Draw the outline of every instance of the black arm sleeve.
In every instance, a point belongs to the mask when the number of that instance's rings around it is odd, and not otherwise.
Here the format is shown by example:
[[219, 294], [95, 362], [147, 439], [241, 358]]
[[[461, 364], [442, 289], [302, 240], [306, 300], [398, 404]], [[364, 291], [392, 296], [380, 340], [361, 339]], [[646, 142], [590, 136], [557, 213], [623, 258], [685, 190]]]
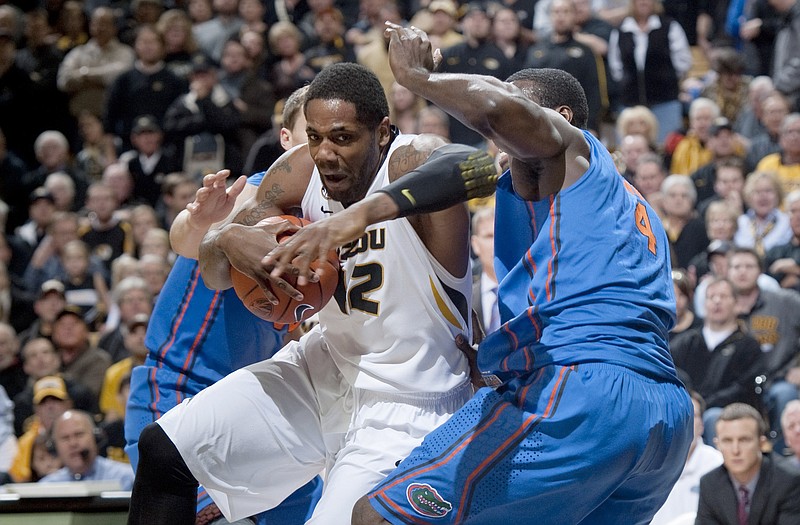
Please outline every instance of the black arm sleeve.
[[380, 190], [390, 196], [398, 206], [400, 210], [398, 217], [435, 212], [474, 198], [489, 196], [493, 193], [499, 176], [492, 157], [484, 151], [458, 144], [448, 144], [435, 150], [424, 164]]

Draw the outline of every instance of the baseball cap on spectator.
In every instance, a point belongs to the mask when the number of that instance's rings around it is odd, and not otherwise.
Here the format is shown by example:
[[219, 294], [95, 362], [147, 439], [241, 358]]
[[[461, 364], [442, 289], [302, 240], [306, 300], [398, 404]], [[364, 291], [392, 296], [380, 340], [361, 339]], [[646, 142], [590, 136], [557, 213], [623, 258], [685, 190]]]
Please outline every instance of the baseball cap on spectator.
[[197, 53], [192, 56], [191, 60], [192, 72], [194, 73], [211, 71], [216, 69], [216, 65], [212, 59], [203, 53]]
[[35, 405], [40, 404], [46, 397], [53, 397], [62, 400], [69, 400], [70, 398], [64, 381], [61, 377], [55, 376], [45, 376], [34, 383], [33, 392], [33, 401]]
[[439, 11], [444, 12], [454, 18], [457, 17], [457, 10], [455, 4], [450, 0], [434, 0], [429, 4], [428, 9], [431, 13], [435, 13]]
[[733, 131], [733, 127], [731, 122], [727, 118], [723, 117], [717, 117], [713, 122], [709, 132], [711, 136], [716, 136], [720, 131], [724, 130]]
[[56, 316], [55, 320], [56, 322], [67, 315], [71, 315], [76, 317], [85, 323], [86, 323], [81, 308], [75, 305], [67, 304]]
[[126, 325], [128, 330], [131, 331], [140, 326], [147, 327], [149, 322], [149, 315], [144, 313], [139, 313], [134, 316]]
[[132, 129], [132, 133], [137, 134], [145, 132], [162, 132], [157, 120], [151, 115], [142, 115], [137, 117], [134, 121]]
[[51, 279], [46, 281], [41, 285], [39, 294], [38, 298], [41, 299], [51, 293], [55, 293], [59, 295], [63, 298], [65, 297], [65, 288], [63, 284], [59, 281], [55, 279]]
[[475, 13], [482, 13], [488, 17], [488, 11], [487, 7], [484, 3], [480, 2], [469, 2], [466, 6], [462, 8], [462, 18], [465, 18], [469, 15]]
[[51, 192], [44, 187], [38, 187], [30, 194], [29, 199], [30, 205], [37, 201], [41, 199], [47, 200], [54, 204], [55, 204], [54, 198]]
[[728, 241], [720, 240], [714, 240], [708, 245], [707, 249], [707, 253], [709, 256], [714, 255], [726, 255], [733, 247], [732, 243]]

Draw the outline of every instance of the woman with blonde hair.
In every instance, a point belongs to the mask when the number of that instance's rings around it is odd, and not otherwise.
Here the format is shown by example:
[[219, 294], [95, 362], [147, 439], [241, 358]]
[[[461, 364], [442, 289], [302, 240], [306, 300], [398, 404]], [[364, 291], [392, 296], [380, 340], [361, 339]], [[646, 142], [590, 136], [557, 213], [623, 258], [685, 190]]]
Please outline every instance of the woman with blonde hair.
[[743, 190], [743, 196], [748, 210], [738, 218], [738, 228], [733, 240], [737, 246], [752, 248], [762, 257], [772, 247], [788, 243], [793, 236], [788, 215], [780, 209], [783, 199], [782, 187], [776, 173], [768, 171], [757, 171], [748, 175]]
[[617, 139], [620, 140], [624, 137], [630, 135], [641, 135], [645, 136], [653, 149], [658, 150], [659, 123], [654, 113], [648, 107], [641, 105], [636, 105], [622, 110], [617, 119], [616, 127]]
[[199, 49], [192, 32], [192, 22], [186, 12], [180, 9], [170, 9], [162, 14], [156, 24], [156, 29], [163, 39], [165, 53], [164, 60], [168, 69], [182, 78], [188, 78], [191, 71], [191, 57]]

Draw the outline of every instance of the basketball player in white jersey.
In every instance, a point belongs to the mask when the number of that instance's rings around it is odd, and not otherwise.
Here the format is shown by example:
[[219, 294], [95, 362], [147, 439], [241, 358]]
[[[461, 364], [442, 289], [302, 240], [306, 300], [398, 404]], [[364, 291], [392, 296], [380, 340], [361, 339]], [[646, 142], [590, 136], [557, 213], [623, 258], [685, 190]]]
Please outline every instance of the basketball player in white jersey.
[[[320, 323], [298, 342], [292, 342], [270, 359], [238, 371], [167, 413], [141, 433], [139, 468], [132, 497], [129, 524], [194, 524], [194, 499], [197, 480], [205, 487], [227, 519], [234, 520], [271, 508], [320, 472], [326, 471], [325, 489], [309, 524], [347, 525], [355, 501], [386, 476], [430, 431], [449, 418], [472, 394], [467, 360], [454, 344], [455, 336], [470, 334], [471, 274], [469, 260], [469, 219], [466, 207], [462, 203], [441, 211], [373, 225], [361, 238], [339, 249], [342, 271], [336, 296], [319, 313]], [[230, 287], [230, 265], [266, 285], [277, 286], [298, 298], [297, 293], [260, 261], [276, 245], [275, 234], [294, 228], [287, 223], [258, 225], [261, 220], [300, 206], [305, 217], [318, 222], [377, 191], [409, 172], [441, 171], [443, 194], [478, 196], [481, 192], [467, 191], [467, 178], [482, 177], [481, 189], [491, 191], [495, 176], [492, 158], [462, 146], [447, 145], [436, 136], [399, 135], [389, 123], [387, 102], [376, 76], [361, 66], [345, 62], [325, 68], [309, 86], [305, 108], [309, 145], [290, 150], [268, 170], [255, 199], [236, 216], [235, 222], [208, 233], [200, 248], [200, 262], [206, 284], [217, 289]]]

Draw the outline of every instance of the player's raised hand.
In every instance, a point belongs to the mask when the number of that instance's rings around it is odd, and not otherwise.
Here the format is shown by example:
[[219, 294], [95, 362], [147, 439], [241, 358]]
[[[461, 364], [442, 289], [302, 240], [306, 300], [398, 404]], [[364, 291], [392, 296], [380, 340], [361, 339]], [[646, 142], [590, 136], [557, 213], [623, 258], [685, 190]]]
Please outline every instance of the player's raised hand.
[[233, 209], [236, 199], [243, 190], [246, 184], [246, 177], [241, 175], [230, 187], [226, 187], [226, 181], [230, 174], [230, 170], [221, 170], [216, 173], [206, 175], [203, 179], [202, 187], [197, 190], [195, 200], [187, 205], [186, 209], [189, 213], [189, 220], [191, 225], [200, 229], [209, 227], [213, 224], [226, 218]]
[[395, 78], [402, 84], [402, 79], [409, 70], [421, 69], [427, 72], [435, 70], [441, 60], [441, 53], [439, 49], [433, 51], [427, 33], [413, 26], [405, 27], [386, 21], [385, 33], [390, 37], [389, 50], [389, 63]]

